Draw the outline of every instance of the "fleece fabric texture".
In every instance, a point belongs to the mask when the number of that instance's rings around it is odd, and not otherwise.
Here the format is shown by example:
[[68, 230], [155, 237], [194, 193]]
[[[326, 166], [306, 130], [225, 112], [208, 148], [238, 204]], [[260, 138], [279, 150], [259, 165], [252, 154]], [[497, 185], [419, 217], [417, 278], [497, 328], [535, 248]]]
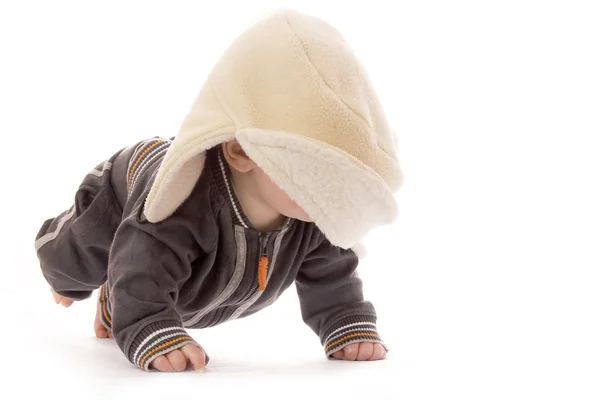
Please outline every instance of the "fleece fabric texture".
[[346, 249], [356, 245], [372, 228], [395, 221], [398, 211], [393, 194], [402, 186], [403, 176], [398, 160], [394, 138], [379, 100], [364, 68], [341, 33], [328, 23], [316, 17], [289, 10], [278, 10], [259, 20], [236, 38], [215, 65], [195, 99], [161, 165], [144, 207], [144, 213], [148, 220], [156, 223], [170, 216], [185, 200], [202, 174], [207, 150], [222, 142], [237, 139], [250, 157], [295, 201], [303, 208], [332, 244]]

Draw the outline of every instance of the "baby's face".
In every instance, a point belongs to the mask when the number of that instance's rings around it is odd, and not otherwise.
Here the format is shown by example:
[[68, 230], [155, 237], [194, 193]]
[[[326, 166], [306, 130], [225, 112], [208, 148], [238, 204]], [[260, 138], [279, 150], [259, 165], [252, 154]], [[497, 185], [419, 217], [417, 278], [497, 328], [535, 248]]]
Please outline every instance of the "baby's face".
[[254, 172], [254, 176], [256, 187], [260, 193], [264, 201], [272, 208], [281, 214], [287, 217], [296, 219], [307, 222], [311, 222], [310, 218], [305, 211], [282, 190], [279, 186], [275, 184], [261, 168], [257, 167]]
[[[233, 172], [237, 171], [239, 182], [246, 196], [258, 200], [264, 204], [262, 208], [265, 206], [286, 217], [296, 219], [307, 222], [312, 222], [306, 212], [283, 191], [278, 185], [274, 183], [264, 171], [253, 161], [248, 157], [236, 139], [223, 144], [223, 152], [227, 161]], [[248, 201], [248, 207], [252, 206], [253, 201]]]

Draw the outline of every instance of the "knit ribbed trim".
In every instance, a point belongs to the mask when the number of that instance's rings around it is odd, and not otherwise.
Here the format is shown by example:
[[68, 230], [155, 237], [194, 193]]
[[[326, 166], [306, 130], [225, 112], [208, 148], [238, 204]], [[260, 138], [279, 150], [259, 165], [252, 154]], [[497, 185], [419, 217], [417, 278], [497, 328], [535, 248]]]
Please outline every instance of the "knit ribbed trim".
[[[207, 162], [212, 173], [214, 183], [227, 202], [234, 222], [246, 229], [257, 230], [247, 217], [239, 200], [235, 191], [231, 176], [231, 172], [226, 160], [221, 145], [207, 150]], [[292, 220], [289, 216], [280, 227], [273, 231], [279, 231], [289, 226]]]
[[379, 335], [376, 328], [376, 321], [375, 317], [367, 316], [353, 316], [342, 319], [335, 324], [325, 333], [321, 339], [327, 357], [329, 357], [334, 353], [342, 349], [349, 344], [363, 342], [380, 343], [387, 352], [388, 350]]
[[151, 138], [141, 143], [136, 149], [129, 162], [127, 174], [127, 191], [129, 196], [134, 188], [139, 178], [152, 163], [157, 160], [163, 158], [172, 143], [172, 140], [161, 138]]
[[154, 359], [162, 355], [191, 343], [200, 347], [186, 332], [179, 321], [172, 320], [168, 321], [160, 321], [154, 322], [146, 326], [140, 331], [132, 342], [129, 351], [128, 358], [133, 364], [146, 371], [150, 370], [149, 366]]
[[247, 229], [255, 229], [245, 214], [238, 198], [235, 192], [231, 177], [231, 172], [224, 156], [221, 146], [219, 145], [207, 151], [207, 162], [211, 170], [214, 179], [214, 183], [217, 187], [219, 191], [226, 200], [228, 204], [233, 220], [236, 224], [240, 225]]
[[110, 331], [112, 331], [112, 318], [110, 305], [109, 298], [109, 291], [106, 283], [101, 286], [98, 298], [98, 302], [100, 303], [100, 320], [104, 327]]
[[[128, 353], [128, 358], [133, 364], [146, 371], [150, 370], [150, 364], [154, 359], [171, 351], [182, 347], [190, 343], [194, 344], [204, 351], [206, 364], [209, 360], [209, 357], [201, 346], [190, 337], [181, 325], [179, 321], [172, 320], [170, 321], [159, 321], [151, 323], [144, 327], [137, 335], [130, 345]], [[100, 289], [98, 300], [100, 307], [100, 321], [108, 330], [112, 332], [112, 316], [109, 298], [109, 290], [106, 282]]]

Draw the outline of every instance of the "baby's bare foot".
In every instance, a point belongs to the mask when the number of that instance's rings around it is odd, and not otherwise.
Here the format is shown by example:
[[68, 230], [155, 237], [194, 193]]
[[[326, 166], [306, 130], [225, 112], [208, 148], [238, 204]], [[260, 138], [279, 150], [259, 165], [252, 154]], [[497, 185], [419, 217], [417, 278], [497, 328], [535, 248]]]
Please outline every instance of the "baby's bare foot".
[[98, 301], [96, 312], [94, 323], [94, 331], [97, 338], [111, 338], [113, 337], [111, 332], [103, 325], [100, 319], [100, 311], [101, 313], [100, 304]]
[[70, 307], [73, 303], [74, 301], [62, 296], [58, 294], [51, 288], [51, 292], [53, 296], [54, 300], [56, 304], [60, 304], [65, 307]]

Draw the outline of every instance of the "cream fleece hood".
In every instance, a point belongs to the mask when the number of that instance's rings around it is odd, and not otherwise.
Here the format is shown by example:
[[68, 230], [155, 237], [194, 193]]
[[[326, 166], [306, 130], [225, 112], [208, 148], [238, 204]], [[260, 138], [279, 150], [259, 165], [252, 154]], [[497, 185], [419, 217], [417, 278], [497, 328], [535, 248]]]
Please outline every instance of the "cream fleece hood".
[[321, 19], [290, 10], [279, 10], [262, 18], [234, 40], [210, 73], [183, 122], [159, 169], [145, 204], [144, 213], [149, 222], [158, 222], [170, 216], [188, 198], [204, 167], [206, 150], [226, 141], [237, 139], [249, 157], [253, 159], [278, 186], [303, 208], [332, 244], [346, 249], [355, 246], [372, 228], [393, 222], [397, 216], [397, 207], [393, 194], [401, 186], [403, 179], [396, 152], [395, 142], [376, 94], [363, 67], [339, 31]]

